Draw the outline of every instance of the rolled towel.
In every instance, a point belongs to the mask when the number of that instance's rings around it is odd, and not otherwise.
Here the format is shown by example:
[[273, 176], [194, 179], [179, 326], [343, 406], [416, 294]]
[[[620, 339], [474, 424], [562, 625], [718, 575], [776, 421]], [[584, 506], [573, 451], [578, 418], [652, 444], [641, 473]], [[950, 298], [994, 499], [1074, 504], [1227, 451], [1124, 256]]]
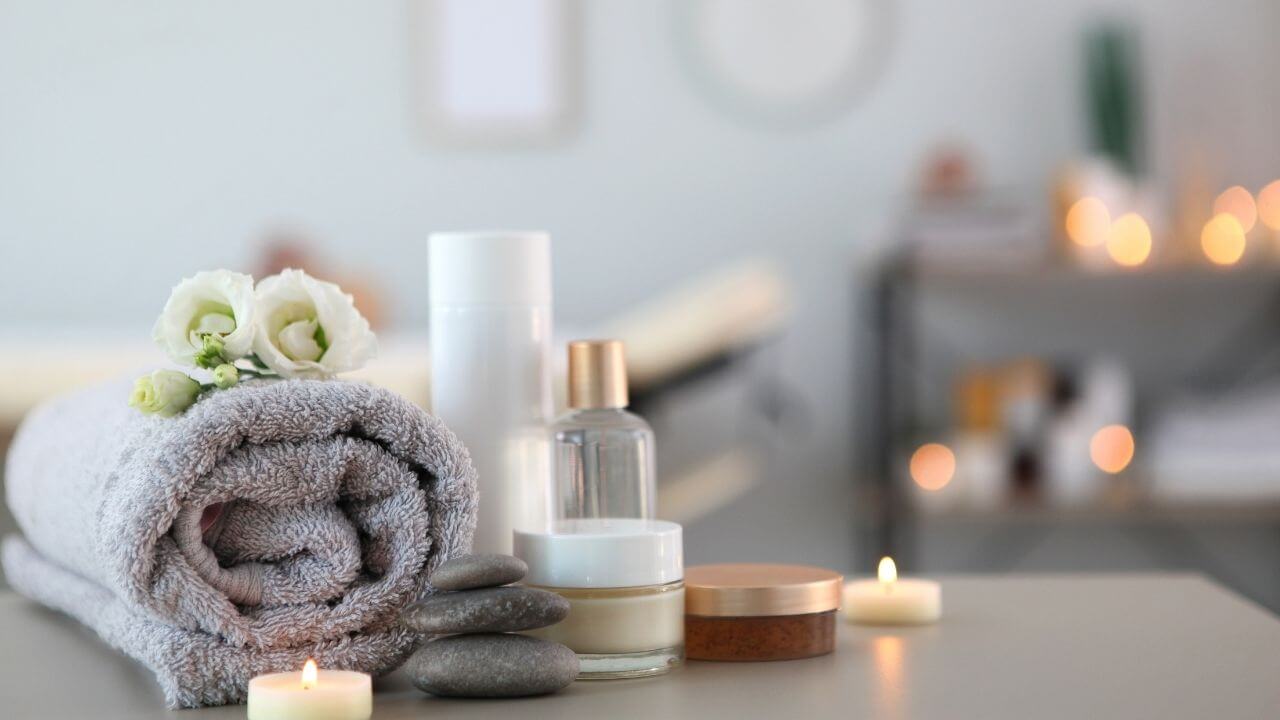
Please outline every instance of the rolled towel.
[[13, 441], [6, 470], [7, 500], [25, 537], [7, 537], [2, 558], [9, 583], [22, 594], [73, 616], [155, 672], [170, 705], [188, 707], [244, 701], [248, 680], [258, 673], [297, 669], [311, 656], [323, 666], [382, 673], [399, 665], [420, 639], [396, 622], [401, 609], [432, 591], [426, 578], [440, 563], [469, 550], [476, 514], [476, 475], [465, 447], [435, 418], [388, 390], [342, 381], [253, 381], [209, 395], [176, 418], [151, 417], [126, 406], [130, 384], [112, 382], [51, 401], [28, 415]]

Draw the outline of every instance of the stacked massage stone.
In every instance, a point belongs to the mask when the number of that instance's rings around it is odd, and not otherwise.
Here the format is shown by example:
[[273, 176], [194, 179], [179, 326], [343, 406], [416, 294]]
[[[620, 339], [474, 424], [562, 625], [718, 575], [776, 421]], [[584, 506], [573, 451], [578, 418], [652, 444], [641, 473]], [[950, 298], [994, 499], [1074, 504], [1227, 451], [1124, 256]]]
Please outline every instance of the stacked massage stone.
[[513, 633], [549, 626], [562, 620], [569, 614], [569, 601], [553, 593], [539, 589], [509, 586], [523, 578], [529, 568], [521, 559], [506, 555], [480, 554], [457, 557], [444, 563], [429, 578], [430, 583], [441, 592], [407, 607], [401, 621], [413, 630], [433, 637], [409, 659], [405, 670], [417, 688], [437, 696], [490, 698], [531, 696], [555, 692], [570, 684], [579, 674], [579, 662], [575, 653], [564, 645]]

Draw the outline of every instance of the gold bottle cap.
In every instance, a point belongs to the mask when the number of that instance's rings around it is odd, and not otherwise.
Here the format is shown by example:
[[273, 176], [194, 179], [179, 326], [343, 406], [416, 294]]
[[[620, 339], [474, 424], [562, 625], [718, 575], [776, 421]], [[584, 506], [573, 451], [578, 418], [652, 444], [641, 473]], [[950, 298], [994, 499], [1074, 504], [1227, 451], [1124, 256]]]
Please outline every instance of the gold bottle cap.
[[623, 342], [616, 340], [581, 340], [569, 342], [568, 351], [569, 368], [568, 405], [573, 409], [625, 408], [629, 402]]
[[795, 615], [832, 611], [840, 606], [843, 578], [840, 573], [816, 567], [793, 565], [744, 563], [695, 566], [685, 569], [686, 614], [705, 616], [742, 617]]

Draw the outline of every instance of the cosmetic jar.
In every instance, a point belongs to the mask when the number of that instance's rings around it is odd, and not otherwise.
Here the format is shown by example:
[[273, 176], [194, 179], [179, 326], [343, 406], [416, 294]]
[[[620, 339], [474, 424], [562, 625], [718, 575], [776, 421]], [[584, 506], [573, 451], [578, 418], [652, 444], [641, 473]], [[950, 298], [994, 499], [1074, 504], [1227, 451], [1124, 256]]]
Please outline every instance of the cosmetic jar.
[[809, 566], [762, 564], [719, 564], [690, 567], [686, 573], [686, 653], [689, 660], [735, 661], [764, 661], [806, 658], [827, 654], [835, 650], [836, 612], [840, 603], [843, 577], [837, 572]]
[[523, 584], [557, 593], [569, 601], [571, 610], [564, 621], [526, 634], [564, 644], [578, 654], [581, 666], [580, 680], [640, 677], [664, 673], [683, 662], [685, 595], [683, 580], [682, 533], [680, 525], [663, 521], [623, 518], [555, 520], [545, 532], [517, 530], [514, 535], [515, 554], [530, 567]]

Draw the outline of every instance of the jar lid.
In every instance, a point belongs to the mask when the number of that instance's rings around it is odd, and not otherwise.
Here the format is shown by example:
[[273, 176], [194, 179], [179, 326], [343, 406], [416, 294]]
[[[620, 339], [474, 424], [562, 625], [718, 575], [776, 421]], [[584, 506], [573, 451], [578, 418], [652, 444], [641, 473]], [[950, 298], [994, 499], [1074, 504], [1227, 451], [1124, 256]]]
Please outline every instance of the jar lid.
[[744, 563], [694, 566], [688, 569], [685, 579], [686, 589], [686, 613], [691, 615], [740, 617], [794, 615], [831, 611], [839, 607], [843, 580], [842, 574], [812, 566]]
[[556, 520], [546, 532], [516, 530], [514, 534], [514, 554], [526, 562], [530, 568], [523, 582], [536, 585], [571, 588], [607, 588], [658, 585], [679, 581], [683, 577], [682, 527], [674, 522], [621, 518]]

